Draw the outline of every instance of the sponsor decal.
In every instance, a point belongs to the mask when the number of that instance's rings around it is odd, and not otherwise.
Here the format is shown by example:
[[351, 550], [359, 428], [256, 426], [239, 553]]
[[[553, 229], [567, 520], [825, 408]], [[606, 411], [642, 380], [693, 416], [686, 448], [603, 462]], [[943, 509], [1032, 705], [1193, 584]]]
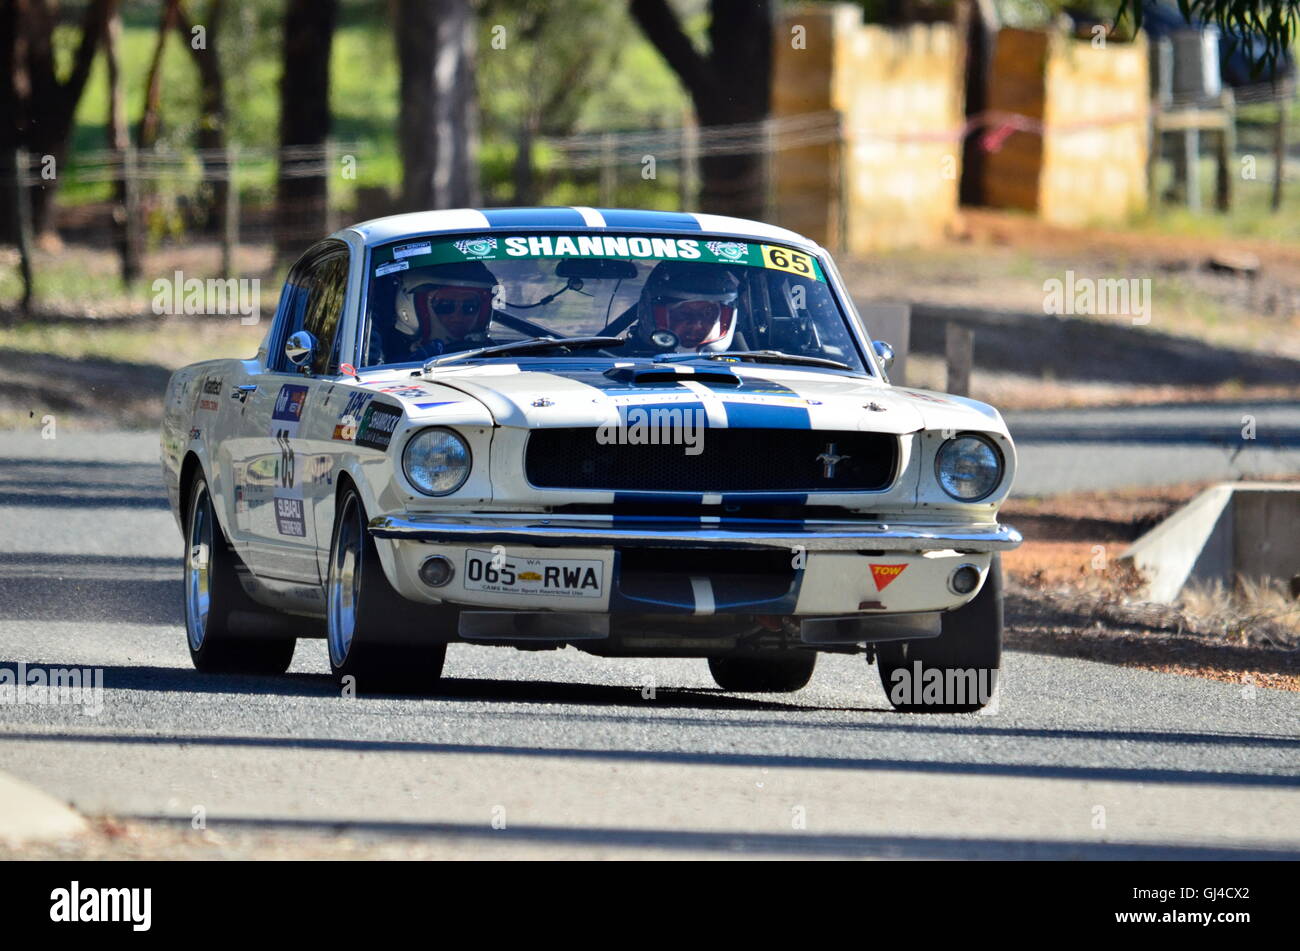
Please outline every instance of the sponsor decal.
[[951, 405], [951, 401], [934, 396], [930, 394], [912, 390], [903, 390], [902, 392], [911, 397], [917, 399], [938, 404]]
[[201, 397], [198, 404], [198, 410], [216, 412], [219, 408], [219, 402], [209, 397], [220, 395], [222, 384], [222, 377], [206, 377], [201, 388]]
[[274, 499], [277, 529], [280, 534], [298, 537], [305, 537], [305, 524], [303, 500], [301, 499], [276, 495]]
[[877, 564], [871, 563], [870, 567], [877, 589], [882, 591], [902, 574], [907, 566], [906, 564]]
[[456, 405], [460, 401], [437, 401], [435, 402], [430, 402], [416, 403], [415, 406], [421, 409], [428, 409], [446, 405]]
[[302, 414], [308, 394], [308, 386], [296, 384], [287, 384], [282, 386], [277, 396], [272, 415], [270, 435], [276, 440], [280, 455], [277, 467], [277, 484], [285, 488], [292, 488], [296, 485], [295, 472], [295, 452], [291, 441], [297, 434], [300, 427]]
[[504, 238], [506, 257], [592, 257], [701, 259], [700, 242], [696, 239], [677, 239], [666, 237], [658, 237], [595, 235], [534, 235], [530, 236], [513, 236]]
[[712, 241], [706, 243], [706, 248], [715, 255], [721, 258], [732, 261], [739, 261], [748, 257], [748, 246], [740, 242], [720, 242]]
[[304, 385], [287, 384], [282, 386], [278, 395], [273, 413], [273, 420], [296, 422], [300, 421], [309, 388]]
[[[492, 257], [498, 246], [497, 238], [490, 237], [479, 237], [470, 239], [464, 239], [454, 242], [453, 246], [464, 255], [469, 258], [483, 258]], [[416, 253], [431, 253], [430, 245], [426, 243], [423, 247], [423, 251]], [[394, 253], [398, 257], [396, 249]]]
[[430, 391], [426, 388], [419, 385], [406, 384], [404, 385], [392, 385], [379, 387], [377, 391], [393, 395], [400, 398], [409, 398], [413, 399], [430, 395]]
[[395, 429], [402, 416], [401, 411], [397, 408], [381, 404], [371, 404], [366, 408], [355, 437], [355, 445], [386, 451], [390, 443]]
[[[426, 241], [398, 246], [393, 249], [393, 256], [396, 261], [411, 256], [428, 254], [431, 250], [431, 243]], [[459, 248], [460, 241], [456, 244]]]
[[770, 268], [785, 271], [811, 280], [826, 281], [819, 264], [812, 255], [785, 247], [733, 240], [726, 241], [656, 235], [591, 234], [540, 234], [470, 237], [448, 240], [409, 243], [377, 250], [377, 263], [389, 257], [387, 263], [378, 263], [374, 274], [380, 276], [409, 268], [474, 260], [496, 260], [516, 258], [590, 257], [631, 260], [644, 259], [674, 259]]
[[774, 246], [764, 245], [761, 249], [764, 266], [768, 268], [786, 271], [806, 278], [819, 278], [815, 261], [810, 255], [787, 248]]
[[351, 442], [355, 439], [363, 410], [371, 398], [372, 394], [360, 392], [355, 392], [350, 395], [344, 410], [333, 429], [332, 439]]

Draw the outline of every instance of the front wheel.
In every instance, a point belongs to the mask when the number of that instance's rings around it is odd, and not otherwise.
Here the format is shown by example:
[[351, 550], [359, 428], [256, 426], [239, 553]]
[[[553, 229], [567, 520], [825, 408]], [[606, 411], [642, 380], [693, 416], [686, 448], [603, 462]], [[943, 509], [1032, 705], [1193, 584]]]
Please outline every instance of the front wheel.
[[994, 554], [984, 584], [974, 599], [962, 607], [943, 615], [941, 635], [937, 638], [884, 643], [877, 646], [876, 653], [881, 683], [892, 706], [902, 712], [973, 712], [989, 704], [996, 687], [1003, 635], [1003, 592], [1000, 556]]
[[715, 682], [725, 690], [737, 692], [792, 692], [802, 689], [810, 680], [816, 664], [816, 652], [791, 650], [780, 653], [767, 654], [759, 652], [710, 657], [708, 663]]
[[289, 668], [295, 649], [296, 637], [254, 637], [241, 628], [240, 615], [245, 623], [261, 620], [267, 613], [244, 593], [236, 574], [236, 559], [216, 519], [215, 509], [205, 477], [198, 473], [191, 486], [186, 524], [187, 547], [184, 559], [184, 609], [188, 647], [193, 665], [199, 671], [217, 673], [282, 674]]
[[354, 488], [347, 488], [339, 500], [331, 548], [327, 586], [327, 639], [332, 673], [340, 686], [366, 693], [427, 693], [434, 689], [440, 677], [445, 658], [446, 643], [412, 644], [396, 642], [399, 638], [434, 634], [417, 629], [428, 620], [392, 588], [383, 570], [374, 541], [369, 535], [361, 500]]

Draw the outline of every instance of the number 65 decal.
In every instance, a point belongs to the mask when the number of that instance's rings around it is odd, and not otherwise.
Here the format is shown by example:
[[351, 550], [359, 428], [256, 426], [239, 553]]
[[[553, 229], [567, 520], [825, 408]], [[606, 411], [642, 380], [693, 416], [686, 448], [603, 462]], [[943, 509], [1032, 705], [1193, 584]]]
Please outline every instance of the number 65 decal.
[[766, 245], [761, 247], [764, 263], [766, 267], [785, 271], [810, 278], [819, 279], [812, 257], [807, 254], [786, 248]]

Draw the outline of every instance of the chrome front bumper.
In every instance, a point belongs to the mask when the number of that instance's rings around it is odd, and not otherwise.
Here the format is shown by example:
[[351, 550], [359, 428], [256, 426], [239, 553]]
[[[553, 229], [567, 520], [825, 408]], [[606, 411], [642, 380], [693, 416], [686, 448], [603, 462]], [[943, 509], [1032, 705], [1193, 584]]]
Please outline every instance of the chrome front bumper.
[[569, 547], [596, 546], [710, 549], [803, 549], [809, 551], [856, 551], [861, 550], [906, 552], [945, 551], [980, 553], [1015, 549], [1023, 538], [1013, 527], [991, 523], [967, 525], [867, 522], [823, 522], [789, 523], [693, 520], [679, 522], [615, 520], [605, 516], [583, 517], [553, 517], [502, 513], [477, 516], [443, 516], [375, 517], [368, 525], [373, 537], [445, 544], [504, 544]]

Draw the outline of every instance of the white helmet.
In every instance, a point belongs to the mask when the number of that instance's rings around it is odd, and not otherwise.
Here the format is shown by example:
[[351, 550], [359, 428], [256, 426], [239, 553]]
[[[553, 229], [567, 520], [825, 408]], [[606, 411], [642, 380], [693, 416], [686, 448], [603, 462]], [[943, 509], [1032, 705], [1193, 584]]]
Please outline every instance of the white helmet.
[[482, 262], [475, 261], [438, 266], [432, 270], [406, 272], [402, 277], [396, 293], [394, 329], [412, 339], [413, 349], [437, 342], [443, 344], [458, 341], [477, 341], [486, 339], [486, 331], [491, 319], [493, 290], [498, 282]]
[[721, 352], [730, 348], [737, 326], [738, 279], [722, 265], [705, 262], [662, 261], [654, 267], [647, 279], [639, 299], [636, 335], [643, 341], [657, 348]]

